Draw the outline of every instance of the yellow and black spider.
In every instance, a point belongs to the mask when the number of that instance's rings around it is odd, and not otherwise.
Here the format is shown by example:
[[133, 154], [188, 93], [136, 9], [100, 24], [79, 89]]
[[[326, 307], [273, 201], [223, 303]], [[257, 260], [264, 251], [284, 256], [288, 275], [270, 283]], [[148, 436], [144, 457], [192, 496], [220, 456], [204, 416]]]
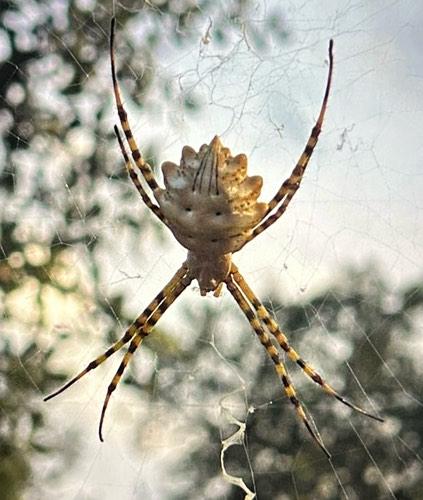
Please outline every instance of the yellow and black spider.
[[135, 163], [142, 177], [152, 192], [152, 197], [146, 192], [129, 158], [117, 127], [114, 128], [128, 173], [146, 205], [172, 232], [175, 237], [188, 251], [187, 259], [165, 287], [129, 327], [121, 338], [60, 389], [44, 399], [51, 399], [68, 388], [90, 371], [94, 369], [129, 342], [129, 346], [117, 371], [108, 388], [102, 410], [99, 426], [99, 437], [103, 442], [102, 429], [105, 413], [109, 400], [133, 354], [164, 313], [193, 280], [198, 280], [201, 296], [211, 292], [218, 297], [224, 284], [232, 295], [251, 325], [274, 364], [286, 394], [306, 428], [329, 458], [329, 453], [318, 434], [314, 431], [298, 398], [276, 347], [272, 342], [270, 334], [288, 357], [300, 367], [309, 378], [322, 387], [324, 391], [351, 408], [378, 421], [382, 419], [365, 411], [338, 394], [290, 345], [286, 336], [248, 285], [232, 261], [232, 255], [274, 223], [285, 211], [299, 187], [305, 170], [318, 140], [325, 114], [331, 83], [333, 67], [333, 40], [329, 44], [329, 71], [321, 109], [304, 150], [290, 176], [284, 181], [275, 195], [268, 203], [257, 201], [262, 187], [262, 177], [247, 175], [247, 157], [241, 153], [233, 158], [229, 149], [224, 146], [216, 135], [209, 144], [203, 144], [198, 152], [188, 146], [183, 147], [179, 166], [169, 161], [162, 165], [165, 188], [159, 187], [149, 164], [144, 161], [132, 133], [122, 101], [115, 70], [114, 53], [114, 33], [115, 19], [111, 19], [110, 54], [113, 85], [119, 119]]

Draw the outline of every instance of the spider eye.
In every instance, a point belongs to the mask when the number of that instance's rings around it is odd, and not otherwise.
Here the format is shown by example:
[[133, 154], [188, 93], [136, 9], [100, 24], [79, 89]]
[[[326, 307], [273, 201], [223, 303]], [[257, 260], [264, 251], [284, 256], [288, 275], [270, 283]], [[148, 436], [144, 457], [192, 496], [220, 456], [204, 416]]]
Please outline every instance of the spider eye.
[[219, 216], [223, 214], [219, 211], [218, 211], [214, 213], [216, 214], [214, 215]]
[[209, 241], [213, 242], [213, 243], [218, 241], [218, 239], [212, 239]]
[[186, 207], [185, 210], [186, 212], [190, 212], [193, 210], [189, 207]]

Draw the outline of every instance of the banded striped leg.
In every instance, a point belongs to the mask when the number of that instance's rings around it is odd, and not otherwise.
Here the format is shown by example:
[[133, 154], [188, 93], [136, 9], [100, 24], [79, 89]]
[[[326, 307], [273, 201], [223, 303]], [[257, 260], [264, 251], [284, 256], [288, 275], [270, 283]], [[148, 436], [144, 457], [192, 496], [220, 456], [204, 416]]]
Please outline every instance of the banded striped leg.
[[106, 396], [103, 405], [99, 425], [99, 437], [102, 442], [103, 440], [102, 429], [106, 410], [112, 394], [116, 388], [121, 378], [126, 367], [130, 361], [134, 353], [145, 337], [149, 335], [157, 322], [167, 309], [186, 288], [191, 283], [192, 279], [188, 274], [185, 277], [181, 279], [173, 290], [169, 293], [155, 310], [141, 326], [133, 337], [119, 367], [108, 388]]
[[117, 126], [114, 126], [114, 131], [118, 141], [128, 174], [139, 193], [143, 201], [146, 205], [163, 223], [167, 225], [167, 222], [161, 211], [159, 207], [153, 203], [148, 195], [144, 189], [139, 179], [137, 174], [133, 168], [132, 163], [128, 156], [124, 145]]
[[[304, 173], [318, 140], [321, 130], [326, 110], [331, 84], [333, 68], [333, 40], [330, 40], [329, 47], [329, 69], [325, 92], [322, 104], [318, 118], [312, 130], [305, 148], [289, 178], [285, 180], [276, 194], [270, 201], [264, 216], [258, 226], [254, 229], [249, 238], [245, 241], [244, 245], [253, 239], [274, 223], [282, 216], [296, 192], [300, 186]], [[278, 206], [280, 202], [282, 202], [277, 210], [266, 219], [270, 212]]]
[[87, 367], [63, 386], [53, 393], [44, 398], [44, 401], [47, 401], [63, 392], [70, 387], [85, 375], [96, 368], [124, 346], [128, 342], [140, 331], [149, 319], [157, 311], [168, 296], [173, 293], [174, 289], [187, 273], [187, 270], [183, 265], [163, 289], [147, 307], [143, 312], [130, 326], [125, 332], [123, 336], [101, 355], [87, 365]]
[[275, 366], [276, 371], [280, 378], [286, 395], [294, 406], [299, 417], [315, 441], [329, 458], [332, 458], [329, 452], [318, 435], [313, 429], [299, 400], [296, 396], [295, 390], [290, 380], [286, 370], [280, 358], [277, 350], [271, 341], [268, 335], [265, 331], [251, 306], [245, 298], [237, 283], [233, 281], [232, 274], [226, 279], [226, 284], [228, 289], [243, 312], [251, 325]]
[[232, 265], [233, 278], [255, 310], [257, 316], [275, 338], [280, 346], [287, 354], [291, 361], [295, 362], [311, 380], [323, 388], [326, 393], [332, 396], [347, 406], [364, 415], [380, 422], [385, 420], [364, 410], [352, 403], [339, 394], [326, 382], [323, 379], [317, 371], [303, 359], [299, 355], [289, 344], [288, 340], [284, 333], [280, 330], [279, 326], [253, 292], [237, 269], [236, 266]]
[[136, 164], [143, 176], [146, 182], [153, 192], [153, 194], [156, 193], [159, 188], [151, 168], [149, 164], [143, 159], [132, 133], [126, 112], [123, 106], [120, 90], [116, 75], [114, 53], [114, 42], [115, 18], [112, 18], [111, 24], [110, 41], [110, 52], [111, 68], [114, 92], [117, 109], [121, 125], [124, 132], [134, 160]]

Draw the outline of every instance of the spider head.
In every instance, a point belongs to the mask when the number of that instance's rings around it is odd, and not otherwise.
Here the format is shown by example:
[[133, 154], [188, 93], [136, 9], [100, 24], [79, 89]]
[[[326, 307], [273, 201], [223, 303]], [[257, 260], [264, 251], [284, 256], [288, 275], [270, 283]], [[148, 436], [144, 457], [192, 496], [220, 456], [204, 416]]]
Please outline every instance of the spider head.
[[200, 288], [201, 295], [204, 296], [209, 292], [215, 292], [216, 297], [218, 295], [221, 287], [221, 283], [226, 279], [230, 271], [231, 265], [231, 254], [217, 255], [210, 258], [210, 255], [196, 253], [189, 251], [186, 263], [191, 277], [197, 280]]

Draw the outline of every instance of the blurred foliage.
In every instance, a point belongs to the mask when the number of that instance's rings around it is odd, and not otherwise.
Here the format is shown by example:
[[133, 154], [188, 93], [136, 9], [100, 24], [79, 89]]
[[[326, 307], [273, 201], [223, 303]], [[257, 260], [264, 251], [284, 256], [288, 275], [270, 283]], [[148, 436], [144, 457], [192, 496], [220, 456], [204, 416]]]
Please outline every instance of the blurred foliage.
[[42, 351], [35, 341], [26, 346], [22, 353], [16, 353], [5, 339], [0, 348], [0, 382], [1, 386], [0, 397], [0, 478], [1, 492], [0, 496], [2, 500], [12, 500], [21, 498], [27, 487], [32, 484], [33, 478], [31, 463], [49, 456], [51, 460], [49, 477], [52, 478], [64, 472], [66, 464], [65, 455], [70, 456], [72, 449], [68, 440], [61, 442], [46, 433], [44, 415], [40, 406], [40, 391], [45, 392], [49, 383], [60, 380], [57, 376], [50, 372], [47, 367], [47, 363], [53, 351]]

